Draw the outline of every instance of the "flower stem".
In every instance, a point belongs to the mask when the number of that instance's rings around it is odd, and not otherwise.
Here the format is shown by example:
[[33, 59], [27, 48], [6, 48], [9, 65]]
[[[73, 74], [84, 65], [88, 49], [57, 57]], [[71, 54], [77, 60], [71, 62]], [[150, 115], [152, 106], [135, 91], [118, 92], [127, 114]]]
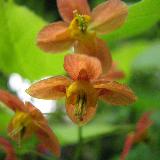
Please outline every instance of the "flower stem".
[[83, 142], [82, 131], [82, 127], [78, 127], [78, 144], [76, 152], [75, 157], [74, 159], [78, 160], [82, 160], [82, 148]]

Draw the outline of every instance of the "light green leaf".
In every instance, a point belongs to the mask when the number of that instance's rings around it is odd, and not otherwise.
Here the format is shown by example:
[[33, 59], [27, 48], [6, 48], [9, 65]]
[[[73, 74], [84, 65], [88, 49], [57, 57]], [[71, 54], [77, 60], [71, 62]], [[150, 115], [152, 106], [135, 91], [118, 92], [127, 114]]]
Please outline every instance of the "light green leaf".
[[112, 33], [108, 35], [103, 36], [104, 39], [110, 41], [120, 40], [121, 39], [133, 37], [142, 33], [143, 33], [148, 30], [160, 20], [160, 13], [159, 8], [160, 4], [160, 0], [143, 0], [130, 6], [129, 7], [129, 14], [126, 23], [119, 29]]
[[36, 47], [36, 38], [37, 34], [42, 27], [47, 23], [37, 16], [25, 7], [18, 6], [11, 2], [7, 2], [3, 0], [0, 0], [0, 57], [0, 70], [8, 74], [15, 72], [19, 73], [23, 76], [32, 80], [41, 78], [41, 77], [56, 74], [63, 74], [63, 60], [64, 54], [59, 54], [53, 55], [44, 53]]
[[120, 47], [122, 48], [117, 48], [117, 49], [113, 51], [113, 59], [117, 64], [118, 68], [120, 68], [123, 72], [124, 70], [125, 76], [125, 77], [124, 81], [128, 81], [131, 75], [131, 68], [133, 64], [134, 59], [139, 55], [141, 54], [148, 48], [153, 44], [151, 43], [150, 43], [143, 41], [138, 41], [136, 42], [129, 43], [125, 43]]

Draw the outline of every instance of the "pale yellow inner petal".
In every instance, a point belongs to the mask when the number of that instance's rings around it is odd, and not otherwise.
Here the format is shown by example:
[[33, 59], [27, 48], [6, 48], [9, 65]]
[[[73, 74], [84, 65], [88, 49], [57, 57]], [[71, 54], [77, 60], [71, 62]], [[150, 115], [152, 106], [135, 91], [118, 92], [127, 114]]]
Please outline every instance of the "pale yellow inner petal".
[[67, 97], [67, 103], [70, 104], [74, 105], [74, 109], [71, 111], [70, 115], [74, 117], [70, 117], [72, 118], [75, 117], [77, 122], [82, 122], [87, 120], [91, 118], [87, 115], [90, 115], [90, 108], [95, 107], [96, 109], [97, 95], [96, 91], [93, 87], [89, 82], [85, 81], [74, 81], [67, 89], [66, 95]]
[[24, 112], [16, 112], [16, 113], [12, 121], [12, 126], [13, 128], [9, 134], [12, 138], [13, 137], [17, 135], [21, 138], [20, 139], [24, 137], [22, 136], [24, 136], [27, 129], [31, 124], [32, 126], [32, 122], [33, 123], [31, 118], [29, 114]]
[[74, 17], [70, 24], [69, 29], [70, 33], [72, 38], [78, 40], [82, 40], [88, 38], [95, 37], [95, 32], [88, 31], [88, 27], [90, 23], [91, 19], [91, 17], [87, 15], [81, 15], [76, 12], [78, 11], [74, 11], [75, 13], [74, 12]]

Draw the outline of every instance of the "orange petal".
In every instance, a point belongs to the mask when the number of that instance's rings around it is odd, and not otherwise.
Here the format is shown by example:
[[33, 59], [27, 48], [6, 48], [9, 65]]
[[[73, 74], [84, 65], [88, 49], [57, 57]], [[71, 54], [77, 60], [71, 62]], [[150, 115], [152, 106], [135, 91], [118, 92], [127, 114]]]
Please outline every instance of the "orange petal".
[[59, 157], [61, 152], [60, 149], [60, 145], [57, 138], [51, 129], [44, 123], [43, 123], [39, 125], [41, 126], [40, 127], [37, 131], [36, 134], [38, 137], [40, 142], [43, 143], [44, 146], [52, 152], [58, 157]]
[[64, 19], [64, 21], [68, 23], [73, 19], [74, 15], [74, 11], [76, 11], [80, 14], [85, 15], [90, 15], [90, 11], [89, 4], [88, 6], [87, 0], [75, 0], [77, 1], [73, 0], [57, 0], [57, 5], [62, 18]]
[[23, 139], [29, 138], [35, 131], [37, 127], [35, 125], [33, 122], [33, 121], [28, 113], [24, 112], [16, 112], [16, 113], [13, 117], [8, 126], [8, 132], [10, 137], [14, 140], [19, 143], [20, 140]]
[[135, 139], [134, 137], [135, 142], [139, 142], [140, 141], [144, 138], [146, 137], [147, 133], [147, 131], [149, 128], [153, 123], [153, 122], [150, 118], [151, 112], [145, 112], [142, 116], [137, 123], [136, 128]]
[[94, 9], [93, 8], [92, 16], [93, 20], [91, 24], [90, 28], [95, 30], [100, 34], [105, 34], [111, 32], [116, 29], [120, 27], [125, 21], [126, 18], [128, 14], [128, 8], [126, 4], [123, 1], [119, 0], [109, 0], [99, 5]]
[[58, 99], [64, 97], [65, 95], [66, 88], [71, 82], [68, 78], [61, 76], [56, 76], [58, 77], [53, 77], [46, 79], [40, 81], [35, 83], [29, 87], [26, 91], [28, 94], [34, 97], [42, 99]]
[[122, 153], [120, 157], [120, 160], [125, 160], [134, 142], [134, 134], [129, 134], [126, 139]]
[[71, 48], [73, 42], [70, 37], [70, 32], [68, 30], [67, 25], [63, 22], [59, 21], [61, 22], [57, 22], [50, 24], [42, 29], [39, 33], [37, 39], [37, 45], [43, 50], [47, 52], [61, 52], [66, 50], [70, 48]]
[[59, 157], [60, 155], [60, 148], [59, 143], [55, 135], [51, 129], [49, 128], [48, 123], [46, 119], [40, 111], [30, 103], [28, 102], [26, 102], [25, 105], [28, 110], [28, 113], [31, 117], [35, 128], [34, 129], [34, 130], [36, 134], [39, 138], [39, 139], [43, 144], [46, 148], [53, 152], [55, 155]]
[[8, 140], [7, 140], [2, 137], [0, 137], [0, 147], [2, 147], [6, 153], [6, 159], [4, 160], [17, 160], [17, 158], [13, 147]]
[[0, 101], [7, 105], [8, 107], [14, 111], [18, 110], [23, 111], [24, 111], [24, 105], [22, 101], [17, 97], [8, 92], [4, 90], [1, 90], [0, 88]]
[[95, 57], [99, 59], [101, 63], [103, 71], [103, 73], [107, 73], [109, 70], [112, 64], [112, 60], [109, 50], [106, 46], [106, 43], [103, 41], [97, 38], [95, 41], [95, 39], [87, 41], [88, 40], [84, 41], [78, 41], [76, 42], [74, 47], [75, 53], [87, 54], [87, 55]]
[[136, 101], [136, 97], [131, 89], [130, 89], [126, 86], [118, 83], [118, 82], [111, 81], [101, 82], [101, 80], [98, 82], [94, 82], [94, 86], [97, 90], [99, 94], [100, 98], [101, 98], [107, 102], [113, 105], [127, 105], [132, 103]]
[[66, 109], [67, 113], [73, 122], [79, 125], [83, 125], [90, 121], [92, 119], [96, 112], [97, 106], [96, 107], [97, 102], [97, 98], [98, 96], [96, 91], [90, 83], [86, 81], [75, 81], [67, 88], [66, 101]]
[[117, 69], [116, 63], [112, 63], [112, 65], [108, 73], [106, 74], [104, 74], [99, 78], [103, 81], [112, 81], [121, 79], [125, 77], [125, 75], [123, 71]]
[[69, 55], [65, 56], [64, 63], [64, 67], [65, 69], [73, 80], [78, 80], [76, 79], [83, 80], [88, 80], [95, 79], [99, 77], [102, 71], [101, 69], [101, 65], [98, 59], [96, 58], [85, 55], [75, 54], [71, 54], [73, 55]]

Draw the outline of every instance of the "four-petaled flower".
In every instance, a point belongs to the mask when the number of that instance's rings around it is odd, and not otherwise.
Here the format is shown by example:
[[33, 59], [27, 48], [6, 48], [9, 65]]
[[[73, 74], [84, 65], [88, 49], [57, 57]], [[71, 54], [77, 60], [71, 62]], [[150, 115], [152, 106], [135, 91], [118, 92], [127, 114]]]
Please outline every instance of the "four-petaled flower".
[[109, 81], [99, 78], [102, 72], [101, 62], [96, 58], [85, 55], [77, 54], [66, 55], [64, 61], [64, 68], [68, 73], [71, 79], [63, 76], [52, 77], [38, 82], [32, 85], [27, 91], [28, 94], [34, 97], [42, 99], [58, 99], [66, 96], [66, 109], [68, 114], [72, 121], [80, 125], [88, 122], [94, 115], [96, 111], [97, 107], [97, 102], [98, 98], [101, 98], [107, 102], [113, 105], [127, 105], [132, 103], [137, 99], [131, 89], [126, 86], [113, 81]]
[[120, 160], [125, 160], [128, 154], [132, 147], [135, 143], [139, 142], [145, 138], [147, 134], [147, 132], [149, 128], [153, 123], [153, 122], [150, 118], [151, 112], [147, 112], [145, 113], [144, 113], [137, 123], [136, 127], [136, 131], [133, 133], [128, 134], [128, 136], [126, 138], [125, 144], [121, 155]]
[[55, 135], [51, 129], [49, 128], [47, 120], [45, 118], [41, 112], [35, 107], [31, 104], [32, 103], [26, 102], [25, 104], [17, 97], [4, 90], [0, 90], [0, 101], [7, 105], [7, 106], [15, 112], [15, 114], [10, 123], [8, 127], [8, 131], [9, 135], [12, 139], [18, 141], [16, 142], [20, 143], [20, 140], [26, 138], [30, 137], [34, 132], [42, 143], [52, 152], [57, 156], [60, 156], [60, 148], [59, 143]]
[[9, 141], [2, 137], [0, 137], [0, 148], [1, 148], [5, 151], [6, 155], [6, 156], [5, 160], [17, 160], [17, 159], [14, 148], [13, 147], [10, 143]]
[[96, 37], [100, 35], [109, 33], [118, 28], [123, 24], [127, 16], [128, 12], [128, 8], [126, 4], [120, 0], [109, 0], [101, 4], [96, 7], [91, 11], [89, 6], [86, 0], [57, 0], [57, 3], [60, 14], [64, 21], [60, 21], [50, 24], [42, 29], [38, 35], [37, 42], [38, 46], [45, 51], [50, 52], [60, 52], [70, 48], [74, 46], [74, 52], [77, 53], [85, 54], [96, 57], [100, 60], [102, 65], [103, 73], [106, 73], [110, 67], [112, 63], [111, 56], [105, 42]]

